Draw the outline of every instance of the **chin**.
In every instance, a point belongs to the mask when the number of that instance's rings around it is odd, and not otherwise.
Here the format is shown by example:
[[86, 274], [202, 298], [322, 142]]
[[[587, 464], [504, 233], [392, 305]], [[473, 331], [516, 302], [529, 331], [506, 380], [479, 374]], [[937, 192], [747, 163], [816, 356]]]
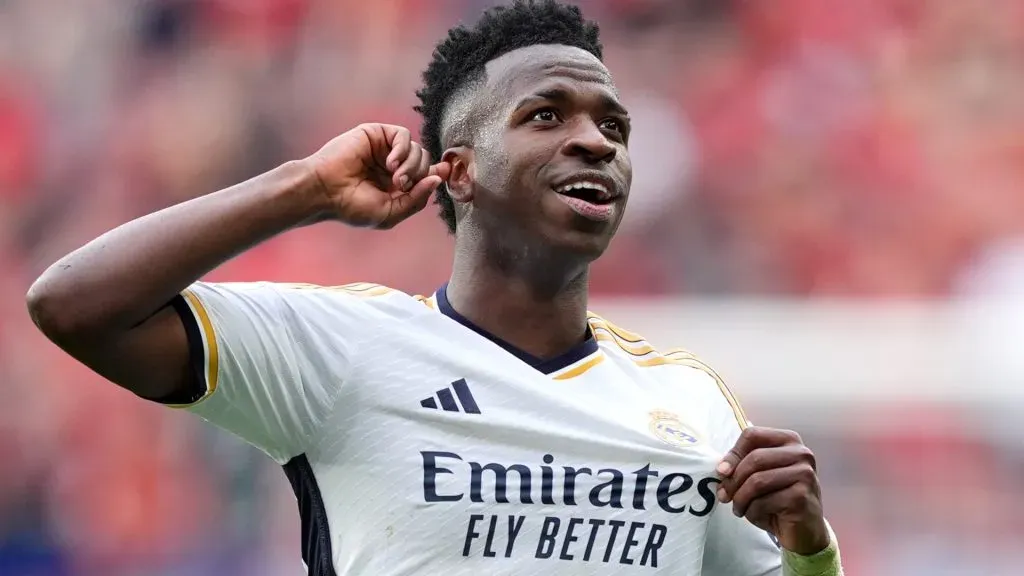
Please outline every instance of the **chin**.
[[588, 231], [568, 230], [548, 238], [547, 245], [554, 250], [575, 258], [584, 260], [588, 263], [600, 257], [607, 249], [613, 237], [612, 233], [596, 233]]

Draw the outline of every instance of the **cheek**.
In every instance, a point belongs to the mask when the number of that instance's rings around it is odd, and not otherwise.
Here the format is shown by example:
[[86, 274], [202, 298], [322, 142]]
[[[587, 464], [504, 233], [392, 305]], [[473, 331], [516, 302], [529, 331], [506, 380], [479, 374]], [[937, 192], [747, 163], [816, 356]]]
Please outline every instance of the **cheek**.
[[478, 187], [482, 188], [485, 193], [491, 196], [498, 197], [506, 195], [510, 185], [510, 178], [513, 174], [512, 166], [508, 162], [507, 157], [498, 151], [492, 150], [482, 150], [478, 148], [476, 153], [475, 172], [474, 180]]
[[522, 138], [515, 142], [508, 142], [506, 165], [508, 169], [508, 181], [518, 194], [539, 196], [543, 194], [550, 184], [550, 175], [546, 171], [557, 151], [557, 146], [553, 143], [544, 143], [535, 137], [530, 139]]
[[633, 171], [631, 160], [628, 151], [624, 151], [616, 158], [615, 162], [618, 164], [617, 169], [624, 175], [626, 184], [631, 184]]
[[487, 188], [491, 194], [512, 200], [519, 204], [531, 197], [536, 197], [545, 185], [542, 175], [547, 157], [542, 150], [518, 148], [515, 142], [505, 141], [500, 148], [490, 149], [485, 152], [477, 171], [477, 182]]
[[[623, 177], [627, 192], [631, 191], [633, 172], [631, 163], [628, 158], [624, 159], [619, 169]], [[627, 201], [629, 196], [627, 193]]]

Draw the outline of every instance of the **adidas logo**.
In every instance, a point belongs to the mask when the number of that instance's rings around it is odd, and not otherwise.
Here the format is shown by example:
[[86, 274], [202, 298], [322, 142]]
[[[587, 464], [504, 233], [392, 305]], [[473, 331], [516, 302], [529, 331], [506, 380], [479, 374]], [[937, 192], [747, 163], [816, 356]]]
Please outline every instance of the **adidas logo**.
[[[463, 411], [470, 414], [480, 414], [481, 412], [464, 378], [453, 382], [450, 386], [437, 391], [433, 396], [423, 399], [420, 403], [422, 407], [430, 409], [438, 409], [438, 403], [440, 403], [440, 408], [445, 411], [454, 412], [459, 412]], [[461, 411], [455, 397], [463, 407]]]

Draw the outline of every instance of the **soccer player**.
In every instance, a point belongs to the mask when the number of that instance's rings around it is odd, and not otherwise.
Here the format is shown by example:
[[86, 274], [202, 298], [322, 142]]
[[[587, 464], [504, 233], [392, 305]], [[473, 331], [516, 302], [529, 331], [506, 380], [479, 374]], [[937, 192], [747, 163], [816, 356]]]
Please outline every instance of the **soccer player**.
[[[622, 218], [630, 188], [629, 119], [602, 59], [597, 26], [584, 20], [577, 8], [540, 0], [489, 10], [472, 29], [456, 28], [438, 45], [419, 91], [423, 146], [402, 127], [367, 123], [344, 133], [313, 154], [248, 181], [129, 222], [59, 260], [37, 280], [27, 295], [32, 318], [48, 337], [96, 372], [143, 398], [186, 409], [250, 442], [283, 466], [299, 501], [303, 562], [314, 575], [509, 574], [835, 575], [841, 572], [837, 544], [823, 516], [813, 456], [794, 432], [752, 427], [718, 375], [688, 352], [656, 350], [640, 337], [587, 310], [587, 266], [604, 252]], [[451, 280], [426, 298], [371, 284], [324, 287], [299, 284], [200, 282], [200, 276], [247, 248], [294, 227], [330, 220], [387, 230], [424, 207], [434, 193], [456, 244]]]

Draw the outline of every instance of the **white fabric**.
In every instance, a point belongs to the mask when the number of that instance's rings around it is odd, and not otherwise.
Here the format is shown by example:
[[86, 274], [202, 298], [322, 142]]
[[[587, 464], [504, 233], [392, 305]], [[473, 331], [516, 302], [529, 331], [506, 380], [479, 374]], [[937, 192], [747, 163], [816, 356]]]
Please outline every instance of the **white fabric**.
[[[370, 285], [332, 288], [274, 284], [197, 284], [185, 294], [204, 336], [207, 369], [216, 368], [207, 397], [187, 409], [252, 443], [280, 463], [304, 453], [312, 467], [327, 510], [335, 570], [341, 575], [468, 574], [594, 575], [671, 574], [675, 576], [745, 576], [781, 574], [781, 553], [769, 536], [715, 501], [715, 466], [739, 435], [742, 416], [715, 375], [686, 353], [661, 354], [636, 337], [593, 317], [590, 327], [599, 339], [599, 351], [555, 372], [545, 375], [477, 333], [437, 311], [437, 302]], [[473, 413], [452, 384], [462, 379], [480, 413]], [[455, 399], [457, 411], [443, 409], [445, 390]]]

